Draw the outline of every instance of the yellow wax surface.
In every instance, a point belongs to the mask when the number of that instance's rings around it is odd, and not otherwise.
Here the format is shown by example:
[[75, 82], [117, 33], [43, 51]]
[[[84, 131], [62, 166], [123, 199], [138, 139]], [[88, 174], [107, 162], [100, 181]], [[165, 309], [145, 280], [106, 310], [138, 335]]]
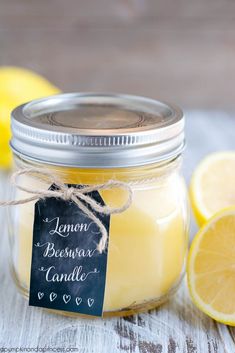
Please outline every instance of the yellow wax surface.
[[[137, 184], [133, 186], [134, 195], [133, 202], [129, 209], [122, 213], [111, 216], [106, 283], [104, 303], [104, 312], [120, 310], [135, 305], [160, 298], [168, 293], [171, 288], [179, 281], [184, 263], [187, 245], [187, 241], [185, 213], [185, 189], [181, 178], [176, 173], [162, 180]], [[32, 245], [32, 237], [34, 214], [34, 203], [21, 205], [19, 219], [20, 223], [18, 241], [18, 254], [16, 262], [16, 270], [18, 278], [25, 288], [29, 288]], [[102, 190], [100, 193], [105, 203], [110, 206], [120, 206], [127, 198], [126, 192], [120, 189]], [[91, 181], [87, 176], [68, 172], [63, 181], [67, 183], [85, 184]], [[25, 182], [33, 187], [38, 186], [33, 179], [29, 177]], [[114, 178], [120, 179], [117, 173]], [[106, 175], [107, 180], [112, 176]]]

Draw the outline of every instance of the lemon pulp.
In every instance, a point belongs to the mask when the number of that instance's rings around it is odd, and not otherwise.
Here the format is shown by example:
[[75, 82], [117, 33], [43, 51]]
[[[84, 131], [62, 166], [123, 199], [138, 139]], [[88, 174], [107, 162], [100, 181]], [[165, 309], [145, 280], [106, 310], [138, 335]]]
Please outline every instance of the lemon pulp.
[[225, 324], [235, 325], [235, 207], [220, 211], [198, 232], [193, 241], [190, 250], [188, 259], [187, 270], [189, 287], [192, 298], [195, 304], [204, 312], [216, 320]]
[[198, 166], [193, 174], [190, 186], [190, 197], [192, 206], [197, 223], [201, 225], [204, 223], [217, 212], [224, 208], [235, 205], [235, 152], [228, 151], [226, 152], [219, 152], [208, 155]]

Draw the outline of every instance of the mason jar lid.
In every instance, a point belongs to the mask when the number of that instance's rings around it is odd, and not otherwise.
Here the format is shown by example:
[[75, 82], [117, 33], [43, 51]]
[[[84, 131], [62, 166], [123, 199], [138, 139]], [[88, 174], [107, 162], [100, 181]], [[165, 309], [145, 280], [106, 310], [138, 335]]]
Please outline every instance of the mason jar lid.
[[15, 154], [19, 155], [23, 158], [39, 162], [66, 166], [86, 168], [106, 168], [139, 166], [166, 160], [173, 158], [180, 154], [184, 146], [184, 118], [181, 110], [173, 105], [142, 97], [118, 94], [70, 93], [52, 96], [27, 103], [16, 108], [12, 113], [12, 135], [11, 146]]

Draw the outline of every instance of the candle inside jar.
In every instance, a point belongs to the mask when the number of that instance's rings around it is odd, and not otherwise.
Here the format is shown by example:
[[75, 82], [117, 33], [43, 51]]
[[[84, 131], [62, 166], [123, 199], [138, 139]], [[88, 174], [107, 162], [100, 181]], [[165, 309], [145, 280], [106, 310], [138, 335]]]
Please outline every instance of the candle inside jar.
[[[93, 202], [86, 198], [88, 204], [70, 203], [65, 206], [61, 200], [47, 200], [41, 216], [39, 212], [43, 200], [36, 209], [34, 226], [34, 210], [35, 202], [20, 204], [11, 213], [12, 255], [14, 262], [12, 267], [17, 285], [26, 297], [30, 294], [30, 305], [49, 308], [65, 314], [72, 311], [74, 315], [89, 315], [100, 316], [125, 315], [153, 308], [167, 299], [178, 286], [183, 273], [187, 246], [188, 213], [185, 187], [180, 173], [181, 157], [185, 145], [184, 122], [183, 112], [176, 106], [147, 98], [120, 94], [73, 93], [49, 97], [28, 103], [15, 109], [12, 113], [12, 146], [17, 170], [30, 169], [30, 173], [36, 168], [37, 177], [22, 174], [20, 183], [33, 190], [46, 190], [59, 179], [61, 183], [82, 186], [91, 186], [94, 201], [106, 206], [105, 211], [110, 208], [124, 211], [119, 213], [98, 215]], [[40, 249], [36, 249], [33, 243], [52, 241], [56, 248], [64, 248], [68, 245], [82, 251], [82, 244], [89, 249], [95, 247], [101, 235], [105, 235], [105, 228], [108, 233], [108, 252], [102, 256], [95, 255], [91, 258], [76, 260], [42, 258]], [[46, 217], [56, 218], [58, 212], [62, 220], [58, 230], [63, 232], [65, 223], [95, 222], [91, 231], [78, 233], [82, 224], [76, 225], [77, 233], [66, 242], [63, 237], [50, 239], [49, 227], [43, 223]], [[100, 274], [95, 274], [82, 286], [80, 281], [60, 284], [48, 284], [38, 271], [38, 262], [40, 267], [48, 268], [53, 265], [57, 268], [47, 276], [55, 275], [54, 279], [77, 278], [78, 272], [86, 276], [87, 271], [100, 270]], [[127, 183], [133, 190], [133, 202], [128, 205], [128, 190], [120, 187], [110, 188], [110, 181]], [[48, 171], [53, 180], [49, 183], [43, 171]], [[58, 301], [50, 297], [52, 292], [59, 294]], [[30, 196], [18, 193], [17, 198], [22, 199]], [[65, 193], [66, 199], [72, 195], [71, 190]], [[97, 184], [103, 184], [102, 190], [96, 190]], [[32, 256], [32, 275], [30, 288], [31, 258]], [[74, 266], [82, 267], [74, 272]], [[43, 301], [41, 295], [43, 290], [45, 295]], [[65, 299], [63, 293], [66, 287]], [[68, 303], [68, 297], [73, 299]], [[101, 217], [103, 225], [99, 221]]]
[[[176, 173], [167, 174], [152, 181], [144, 180], [133, 183], [133, 201], [130, 207], [122, 213], [111, 215], [110, 221], [107, 269], [103, 312], [115, 312], [157, 300], [168, 294], [177, 284], [181, 276], [186, 252], [187, 240], [185, 221], [185, 208], [183, 194], [185, 194], [185, 188], [181, 177]], [[17, 277], [24, 287], [29, 291], [31, 258], [32, 252], [32, 239], [34, 215], [34, 203], [21, 205], [19, 217], [18, 252], [16, 262]], [[73, 169], [63, 168], [63, 182], [69, 184], [95, 184], [112, 179], [123, 179], [124, 174], [127, 182], [128, 169], [124, 173], [113, 170], [110, 173], [104, 170], [89, 172]], [[128, 198], [127, 192], [118, 188], [99, 191], [106, 205], [113, 207], [122, 205]], [[39, 185], [33, 178], [24, 176], [24, 183], [32, 186], [32, 189], [43, 188], [49, 188], [43, 184]], [[133, 178], [133, 171], [131, 177]]]

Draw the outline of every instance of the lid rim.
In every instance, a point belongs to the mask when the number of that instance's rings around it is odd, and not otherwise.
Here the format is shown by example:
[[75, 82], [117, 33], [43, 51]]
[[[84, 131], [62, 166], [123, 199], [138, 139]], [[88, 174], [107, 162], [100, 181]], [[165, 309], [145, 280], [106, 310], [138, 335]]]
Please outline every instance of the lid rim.
[[[87, 167], [92, 168], [96, 165], [105, 168], [112, 166], [114, 158], [116, 167], [135, 166], [138, 158], [139, 165], [149, 164], [160, 160], [169, 159], [169, 155], [177, 154], [184, 144], [184, 115], [180, 108], [173, 105], [148, 98], [128, 95], [98, 93], [70, 93], [51, 96], [23, 104], [13, 110], [11, 123], [13, 136], [10, 144], [13, 152], [27, 159], [35, 160], [41, 163], [47, 163], [59, 165], [66, 165], [59, 163], [58, 150], [62, 151], [67, 166], [77, 166], [82, 167], [87, 163], [84, 158], [85, 154], [95, 153]], [[140, 112], [140, 116], [144, 124], [131, 127], [133, 123], [128, 123], [130, 127], [93, 129], [88, 126], [86, 128], [58, 125], [57, 120], [50, 121], [48, 116], [62, 112], [65, 116], [67, 111], [73, 111], [76, 105], [80, 106], [85, 98], [87, 107], [91, 97], [94, 102], [89, 104], [95, 111], [96, 106], [103, 108], [106, 102], [113, 102], [114, 111], [110, 117], [115, 117], [115, 105], [126, 112], [129, 100], [131, 107], [136, 105], [142, 110], [132, 110], [132, 114]], [[127, 118], [118, 121], [116, 116], [113, 123], [128, 122]], [[89, 113], [84, 121], [91, 125]], [[75, 125], [80, 122], [76, 115], [74, 120]], [[45, 109], [48, 107], [53, 110], [49, 113]], [[102, 125], [106, 122], [104, 118], [100, 120]], [[106, 148], [111, 153], [104, 153]], [[150, 109], [146, 108], [150, 103]], [[43, 107], [45, 111], [42, 115]], [[135, 159], [135, 163], [130, 161]]]
[[159, 156], [159, 158], [153, 158], [148, 160], [132, 163], [127, 163], [119, 164], [109, 163], [109, 165], [97, 164], [93, 164], [92, 166], [89, 164], [82, 164], [81, 161], [77, 160], [77, 162], [72, 164], [69, 164], [65, 162], [63, 163], [49, 161], [44, 159], [34, 158], [22, 153], [18, 151], [10, 144], [11, 147], [14, 154], [20, 157], [25, 160], [43, 164], [56, 166], [63, 167], [87, 169], [104, 169], [123, 168], [127, 168], [145, 166], [154, 164], [162, 162], [165, 162], [173, 160], [182, 154], [182, 153], [185, 149], [186, 145], [185, 139], [182, 144], [177, 149], [177, 150], [171, 152], [166, 155]]

